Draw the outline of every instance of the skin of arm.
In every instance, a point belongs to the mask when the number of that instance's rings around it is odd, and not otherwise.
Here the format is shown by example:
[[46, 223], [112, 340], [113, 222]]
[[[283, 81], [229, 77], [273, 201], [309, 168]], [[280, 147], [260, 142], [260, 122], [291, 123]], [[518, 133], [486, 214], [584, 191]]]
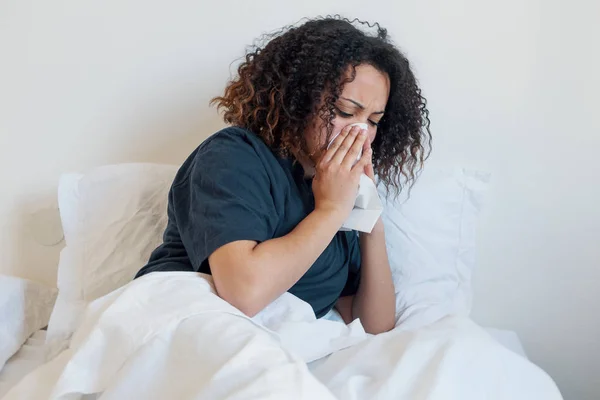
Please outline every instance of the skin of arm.
[[346, 324], [351, 323], [356, 317], [360, 319], [366, 332], [374, 334], [390, 331], [395, 325], [395, 293], [385, 245], [384, 229], [380, 219], [370, 234], [361, 234], [360, 238], [361, 256], [360, 283], [356, 296], [341, 297], [336, 304], [336, 309]]
[[338, 230], [344, 219], [343, 215], [337, 215], [326, 211], [316, 210], [311, 213], [289, 234], [279, 238], [268, 240], [259, 244], [253, 241], [236, 241], [223, 246], [215, 251], [209, 258], [213, 277], [218, 295], [251, 318], [272, 301], [293, 286], [306, 272], [328, 245]]
[[352, 317], [360, 319], [366, 332], [376, 334], [391, 330], [395, 324], [395, 293], [385, 243], [385, 234], [381, 218], [370, 233], [360, 233], [361, 261], [361, 275], [359, 288], [352, 302]]

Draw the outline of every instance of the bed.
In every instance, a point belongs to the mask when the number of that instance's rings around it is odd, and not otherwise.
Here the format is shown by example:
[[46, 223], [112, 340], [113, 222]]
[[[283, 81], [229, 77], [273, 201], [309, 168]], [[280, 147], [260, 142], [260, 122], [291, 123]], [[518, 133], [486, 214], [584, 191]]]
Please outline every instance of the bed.
[[287, 292], [251, 320], [215, 295], [211, 277], [191, 272], [154, 273], [131, 282], [134, 275], [160, 240], [166, 221], [166, 198], [177, 167], [151, 164], [130, 164], [99, 167], [85, 174], [65, 174], [60, 180], [58, 197], [66, 245], [61, 254], [58, 273], [58, 296], [49, 323], [44, 345], [40, 345], [41, 332], [36, 332], [0, 373], [0, 380], [5, 388], [20, 379], [7, 393], [5, 400], [81, 398], [121, 399], [126, 398], [199, 398], [214, 399], [227, 398], [418, 399], [562, 399], [557, 387], [547, 374], [529, 361], [515, 332], [480, 327], [469, 318], [471, 303], [471, 274], [475, 264], [475, 229], [489, 177], [484, 173], [462, 169], [437, 169], [423, 174], [411, 192], [392, 199], [380, 191], [384, 206], [383, 218], [396, 295], [396, 329], [378, 336], [367, 335], [358, 320], [347, 326], [332, 316], [316, 320], [310, 306]]

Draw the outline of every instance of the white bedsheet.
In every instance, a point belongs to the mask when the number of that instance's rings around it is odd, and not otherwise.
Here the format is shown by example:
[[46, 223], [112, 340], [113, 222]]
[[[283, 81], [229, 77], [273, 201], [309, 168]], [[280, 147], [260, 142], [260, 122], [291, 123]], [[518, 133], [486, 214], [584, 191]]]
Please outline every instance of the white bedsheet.
[[37, 367], [46, 361], [46, 347], [45, 342], [46, 334], [46, 330], [39, 330], [34, 333], [23, 345], [6, 363], [0, 371], [0, 398], [23, 377], [32, 371]]
[[192, 273], [175, 272], [150, 274], [92, 303], [69, 348], [27, 376], [7, 394], [5, 400], [86, 398], [79, 394], [97, 394], [103, 400], [135, 398], [154, 399], [395, 399], [458, 399], [462, 400], [497, 399], [562, 399], [555, 385], [543, 371], [524, 358], [504, 348], [482, 329], [465, 317], [450, 317], [417, 331], [403, 331], [400, 327], [389, 333], [373, 336], [365, 334], [358, 320], [350, 325], [324, 319], [316, 320], [309, 305], [289, 294], [285, 294], [251, 320], [214, 294], [210, 277]]

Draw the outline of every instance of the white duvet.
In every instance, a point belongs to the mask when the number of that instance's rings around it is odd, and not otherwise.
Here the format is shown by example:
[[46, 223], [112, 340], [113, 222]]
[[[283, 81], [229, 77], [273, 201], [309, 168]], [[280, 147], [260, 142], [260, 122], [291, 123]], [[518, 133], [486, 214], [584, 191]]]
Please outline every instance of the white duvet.
[[92, 303], [68, 348], [56, 357], [27, 376], [7, 394], [4, 400], [97, 398], [102, 400], [143, 399], [350, 399], [461, 399], [553, 400], [562, 398], [554, 383], [541, 369], [495, 342], [485, 331], [465, 317], [448, 317], [422, 329], [408, 332], [399, 327], [389, 333], [373, 336], [365, 334], [358, 320], [349, 325], [324, 319], [316, 320], [310, 306], [290, 294], [285, 294], [251, 320], [215, 295], [210, 276], [193, 273], [151, 273]]

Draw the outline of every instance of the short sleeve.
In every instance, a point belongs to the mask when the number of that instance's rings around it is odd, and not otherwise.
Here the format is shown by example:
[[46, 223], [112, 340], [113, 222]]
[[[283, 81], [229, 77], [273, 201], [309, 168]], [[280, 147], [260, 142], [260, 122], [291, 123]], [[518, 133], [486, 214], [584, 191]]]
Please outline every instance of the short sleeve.
[[346, 236], [348, 245], [349, 254], [348, 277], [345, 285], [340, 296], [341, 297], [356, 295], [360, 282], [360, 278], [361, 256], [359, 242], [356, 231], [346, 232]]
[[278, 214], [271, 195], [271, 185], [267, 169], [254, 143], [237, 134], [220, 134], [199, 148], [187, 174], [180, 182], [174, 183], [172, 190], [172, 206], [180, 236], [193, 267], [197, 271], [213, 252], [225, 244], [240, 240], [249, 240], [261, 242], [272, 238], [278, 223]]

